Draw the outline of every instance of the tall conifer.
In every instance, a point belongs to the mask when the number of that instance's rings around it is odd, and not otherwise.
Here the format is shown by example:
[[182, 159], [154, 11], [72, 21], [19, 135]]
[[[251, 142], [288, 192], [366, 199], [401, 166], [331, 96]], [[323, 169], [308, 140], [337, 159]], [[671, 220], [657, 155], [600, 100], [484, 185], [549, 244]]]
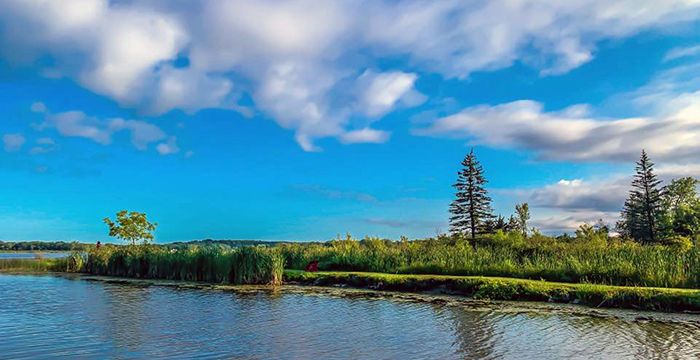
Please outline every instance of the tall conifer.
[[472, 149], [461, 163], [462, 168], [458, 173], [458, 177], [457, 182], [453, 185], [456, 189], [456, 198], [450, 206], [450, 229], [451, 233], [469, 234], [472, 240], [472, 246], [475, 246], [475, 239], [477, 235], [485, 232], [485, 228], [486, 222], [492, 218], [491, 200], [485, 188], [487, 181], [484, 176], [484, 172], [482, 167], [476, 158]]
[[654, 243], [660, 241], [659, 236], [660, 221], [662, 202], [662, 192], [659, 186], [661, 182], [654, 173], [653, 168], [654, 165], [649, 158], [646, 152], [642, 150], [641, 156], [636, 166], [636, 173], [631, 184], [632, 188], [626, 201], [621, 215], [622, 219], [618, 226], [623, 234], [631, 237], [635, 240], [642, 243]]

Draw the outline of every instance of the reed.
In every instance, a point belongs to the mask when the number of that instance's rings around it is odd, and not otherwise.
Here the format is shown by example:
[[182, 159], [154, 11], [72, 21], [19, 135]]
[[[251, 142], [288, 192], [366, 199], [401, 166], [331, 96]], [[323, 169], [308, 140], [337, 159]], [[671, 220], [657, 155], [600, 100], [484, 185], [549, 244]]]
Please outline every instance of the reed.
[[284, 261], [281, 252], [277, 249], [259, 246], [253, 246], [237, 248], [211, 247], [195, 247], [184, 249], [167, 249], [156, 246], [104, 246], [99, 249], [95, 249], [85, 254], [81, 271], [92, 274], [99, 275], [176, 280], [239, 284], [281, 284]]
[[0, 259], [0, 271], [13, 272], [11, 271], [22, 272], [45, 272], [49, 271], [58, 272], [68, 271], [68, 264], [66, 259], [54, 259], [38, 258], [36, 259]]
[[356, 271], [410, 274], [430, 274], [508, 277], [577, 283], [591, 283], [615, 285], [693, 288], [700, 288], [700, 249], [694, 246], [688, 249], [671, 246], [643, 246], [636, 243], [601, 239], [573, 239], [566, 241], [539, 235], [526, 239], [516, 234], [500, 233], [480, 239], [476, 252], [467, 240], [459, 237], [442, 237], [435, 239], [408, 241], [392, 241], [369, 238], [359, 241], [350, 239], [308, 244], [299, 243], [279, 245], [285, 260], [285, 267], [291, 269], [303, 269], [309, 261], [319, 260], [319, 269], [330, 271]]

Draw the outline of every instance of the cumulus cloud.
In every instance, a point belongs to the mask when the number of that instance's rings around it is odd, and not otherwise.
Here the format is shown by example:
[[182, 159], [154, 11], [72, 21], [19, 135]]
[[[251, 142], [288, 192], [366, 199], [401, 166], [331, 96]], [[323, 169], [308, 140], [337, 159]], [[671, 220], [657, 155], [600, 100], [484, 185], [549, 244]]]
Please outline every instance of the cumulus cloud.
[[[530, 203], [533, 208], [534, 219], [533, 224], [547, 231], [553, 232], [574, 230], [583, 223], [591, 223], [601, 219], [610, 224], [614, 224], [619, 217], [620, 212], [631, 188], [632, 174], [625, 174], [617, 173], [604, 178], [590, 180], [580, 179], [564, 179], [552, 184], [547, 184], [541, 187], [500, 191], [505, 194]], [[700, 178], [700, 164], [670, 164], [657, 167], [654, 171], [662, 182], [662, 186], [669, 183], [673, 179], [688, 176]]]
[[397, 71], [381, 73], [376, 73], [367, 69], [358, 79], [360, 90], [359, 103], [360, 111], [364, 112], [367, 116], [374, 117], [381, 116], [392, 110], [399, 102], [412, 106], [420, 104], [425, 100], [425, 96], [414, 90], [414, 84], [417, 78], [416, 74]]
[[20, 150], [25, 143], [26, 139], [23, 135], [19, 134], [5, 134], [2, 138], [4, 149], [7, 152], [15, 152]]
[[414, 106], [425, 100], [415, 89], [416, 74], [387, 69], [374, 73], [365, 69], [377, 69], [384, 59], [404, 58], [418, 72], [437, 73], [450, 78], [465, 78], [475, 71], [492, 71], [523, 62], [541, 70], [542, 74], [560, 74], [593, 59], [598, 41], [625, 37], [646, 30], [698, 19], [700, 5], [694, 1], [628, 1], [578, 0], [554, 2], [528, 1], [379, 1], [365, 2], [293, 0], [279, 1], [134, 2], [99, 0], [4, 0], [0, 20], [0, 55], [11, 64], [34, 63], [45, 76], [71, 78], [90, 90], [114, 99], [123, 105], [158, 114], [177, 109], [193, 112], [203, 108], [228, 108], [249, 115], [252, 111], [235, 103], [243, 94], [251, 96], [256, 110], [294, 132], [296, 141], [307, 151], [319, 150], [313, 140], [324, 137], [342, 137], [350, 129], [368, 125], [365, 118], [360, 125], [354, 123], [359, 116], [379, 118], [399, 106]]
[[467, 108], [456, 114], [438, 119], [428, 127], [415, 130], [418, 135], [467, 138], [477, 143], [495, 147], [528, 149], [536, 153], [539, 158], [549, 160], [598, 161], [635, 161], [642, 149], [646, 149], [654, 159], [670, 159], [676, 161], [700, 156], [700, 91], [677, 97], [676, 107], [671, 111], [650, 117], [628, 118], [598, 118], [589, 115], [578, 106], [557, 112], [545, 112], [542, 104], [531, 100], [522, 100], [494, 106], [482, 105]]
[[619, 212], [601, 212], [579, 211], [564, 211], [559, 212], [555, 215], [551, 215], [534, 218], [531, 222], [533, 226], [547, 233], [558, 233], [571, 232], [576, 230], [583, 224], [593, 224], [601, 220], [613, 228], [619, 216]]
[[[90, 116], [81, 111], [70, 111], [53, 113], [44, 107], [43, 112], [44, 120], [35, 126], [37, 130], [42, 131], [49, 129], [55, 129], [61, 136], [84, 138], [103, 145], [111, 144], [115, 133], [129, 132], [131, 143], [139, 150], [146, 150], [150, 144], [166, 139], [167, 135], [162, 129], [155, 125], [141, 120], [128, 120], [120, 118], [102, 119], [94, 116]], [[34, 153], [47, 152], [55, 144], [51, 138], [39, 138], [36, 143], [44, 146], [35, 148]], [[162, 144], [171, 152], [177, 148], [173, 141]], [[161, 154], [161, 150], [157, 149]]]

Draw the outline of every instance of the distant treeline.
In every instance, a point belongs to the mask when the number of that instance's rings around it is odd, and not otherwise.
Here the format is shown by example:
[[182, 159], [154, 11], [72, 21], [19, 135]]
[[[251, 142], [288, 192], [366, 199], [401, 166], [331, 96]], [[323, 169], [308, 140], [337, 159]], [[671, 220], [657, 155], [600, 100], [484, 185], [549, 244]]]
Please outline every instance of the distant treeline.
[[[0, 240], [0, 251], [82, 251], [87, 250], [95, 245], [92, 243], [69, 242], [59, 241], [51, 242], [37, 241], [4, 242]], [[184, 242], [179, 242], [156, 244], [158, 246], [170, 249], [184, 249], [196, 246], [215, 246], [236, 248], [244, 246], [257, 245], [275, 246], [286, 242], [274, 241], [248, 240], [220, 240], [207, 239], [203, 240], [196, 240]]]
[[182, 249], [194, 246], [222, 246], [235, 248], [245, 246], [258, 246], [256, 245], [274, 246], [288, 242], [276, 241], [248, 240], [221, 240], [206, 239], [202, 240], [197, 240], [182, 242], [178, 242], [158, 244], [156, 245], [173, 249]]
[[0, 241], [0, 251], [63, 251], [86, 250], [92, 245], [76, 242], [70, 242], [58, 241], [54, 242], [34, 241], [8, 242]]

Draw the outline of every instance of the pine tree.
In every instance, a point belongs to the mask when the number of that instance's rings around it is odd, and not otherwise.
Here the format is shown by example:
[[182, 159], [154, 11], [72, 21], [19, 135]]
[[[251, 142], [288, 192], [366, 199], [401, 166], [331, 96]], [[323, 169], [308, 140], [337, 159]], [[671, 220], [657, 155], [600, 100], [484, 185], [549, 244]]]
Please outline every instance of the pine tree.
[[491, 200], [485, 188], [487, 181], [484, 176], [484, 172], [482, 167], [476, 158], [472, 149], [462, 162], [463, 169], [458, 172], [458, 177], [457, 182], [453, 185], [456, 189], [456, 198], [452, 203], [450, 207], [450, 230], [452, 233], [469, 234], [472, 240], [472, 246], [475, 246], [475, 239], [477, 235], [485, 232], [485, 227], [486, 221], [492, 218]]
[[640, 159], [637, 163], [636, 168], [636, 173], [631, 184], [632, 188], [626, 201], [621, 215], [622, 219], [618, 225], [622, 234], [629, 236], [641, 243], [654, 243], [659, 241], [659, 232], [662, 201], [662, 192], [659, 187], [661, 180], [658, 180], [653, 171], [653, 164], [643, 149]]

